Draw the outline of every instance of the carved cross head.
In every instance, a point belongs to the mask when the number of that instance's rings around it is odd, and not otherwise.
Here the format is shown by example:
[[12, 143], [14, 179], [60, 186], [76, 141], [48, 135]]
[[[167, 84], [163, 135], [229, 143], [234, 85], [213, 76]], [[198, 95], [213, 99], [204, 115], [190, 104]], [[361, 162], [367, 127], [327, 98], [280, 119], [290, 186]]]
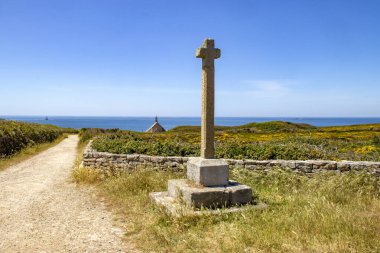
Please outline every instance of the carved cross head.
[[213, 60], [218, 58], [221, 56], [221, 52], [220, 49], [216, 48], [215, 49], [215, 44], [213, 39], [205, 39], [203, 43], [202, 48], [198, 48], [196, 51], [196, 56], [197, 58], [201, 58], [207, 60]]

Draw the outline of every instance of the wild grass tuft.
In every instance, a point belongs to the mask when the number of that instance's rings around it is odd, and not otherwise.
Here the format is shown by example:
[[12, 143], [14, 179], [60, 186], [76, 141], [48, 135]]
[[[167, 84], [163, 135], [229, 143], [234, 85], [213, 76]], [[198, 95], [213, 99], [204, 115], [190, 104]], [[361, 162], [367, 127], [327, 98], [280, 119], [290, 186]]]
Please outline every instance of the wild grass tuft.
[[84, 183], [91, 184], [96, 183], [100, 181], [102, 177], [102, 174], [98, 171], [94, 169], [87, 169], [81, 166], [77, 167], [76, 166], [72, 173], [72, 176], [75, 182], [78, 183]]

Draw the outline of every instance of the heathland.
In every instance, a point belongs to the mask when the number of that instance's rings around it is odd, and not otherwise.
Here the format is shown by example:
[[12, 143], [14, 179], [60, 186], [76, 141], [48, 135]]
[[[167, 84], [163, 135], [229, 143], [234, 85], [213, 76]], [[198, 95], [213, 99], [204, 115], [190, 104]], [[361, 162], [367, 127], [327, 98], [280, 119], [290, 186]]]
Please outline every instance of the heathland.
[[[255, 159], [260, 160], [269, 159], [307, 160], [312, 159], [337, 160], [380, 161], [380, 124], [372, 124], [334, 127], [316, 127], [305, 124], [297, 124], [277, 121], [279, 122], [253, 123], [235, 127], [216, 127], [215, 135], [216, 157], [221, 158], [246, 159]], [[94, 139], [93, 146], [96, 150], [101, 151], [121, 154], [126, 153], [131, 154], [133, 153], [164, 156], [200, 156], [200, 127], [190, 126], [182, 126], [163, 133], [144, 133], [118, 130], [116, 129], [107, 131], [92, 129], [83, 134], [90, 136], [94, 134], [99, 135]]]
[[[322, 172], [311, 176], [296, 173], [280, 168], [274, 168], [270, 171], [252, 171], [241, 169], [230, 170], [230, 178], [252, 187], [255, 201], [266, 203], [269, 208], [262, 210], [250, 210], [240, 213], [227, 213], [222, 209], [219, 215], [206, 215], [194, 217], [172, 217], [151, 202], [148, 193], [156, 191], [166, 191], [168, 179], [185, 178], [185, 172], [158, 171], [154, 168], [118, 173], [106, 172], [90, 168], [84, 168], [77, 166], [72, 175], [78, 183], [87, 183], [96, 185], [100, 193], [114, 209], [117, 217], [125, 223], [127, 238], [135, 243], [138, 248], [148, 252], [343, 252], [380, 252], [380, 178], [368, 174], [351, 172], [338, 174], [333, 172]], [[309, 125], [280, 122], [256, 123], [235, 127], [216, 127], [216, 149], [217, 157], [246, 159], [302, 159], [361, 160], [380, 161], [379, 150], [380, 124], [333, 127], [314, 127]], [[116, 130], [86, 129], [81, 131], [82, 147], [89, 139], [93, 139], [93, 147], [99, 151], [118, 153], [133, 153], [168, 156], [199, 156], [200, 127], [178, 127], [165, 133], [143, 133]]]

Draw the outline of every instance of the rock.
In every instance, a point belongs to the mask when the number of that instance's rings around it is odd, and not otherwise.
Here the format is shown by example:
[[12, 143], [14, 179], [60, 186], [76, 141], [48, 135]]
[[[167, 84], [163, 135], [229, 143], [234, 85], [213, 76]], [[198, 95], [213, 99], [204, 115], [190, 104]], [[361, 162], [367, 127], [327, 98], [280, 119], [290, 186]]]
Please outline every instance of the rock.
[[338, 170], [343, 172], [345, 171], [349, 171], [350, 169], [350, 163], [348, 162], [338, 162], [337, 164], [337, 168]]
[[246, 204], [252, 202], [252, 189], [246, 185], [242, 185], [234, 181], [230, 181], [228, 185], [224, 187], [223, 186], [209, 187], [193, 186], [188, 183], [186, 179], [181, 179], [177, 180], [168, 180], [168, 195], [175, 199], [180, 199], [185, 202], [186, 205], [191, 206], [196, 208], [207, 207], [214, 207], [227, 206], [225, 207], [236, 205]]
[[296, 161], [295, 164], [295, 168], [301, 172], [310, 173], [313, 171], [313, 164], [307, 161]]
[[211, 159], [197, 158], [193, 158], [187, 162], [187, 178], [193, 181], [198, 184], [205, 186], [213, 186], [228, 185], [228, 170], [229, 172], [228, 164], [224, 160], [220, 159]]

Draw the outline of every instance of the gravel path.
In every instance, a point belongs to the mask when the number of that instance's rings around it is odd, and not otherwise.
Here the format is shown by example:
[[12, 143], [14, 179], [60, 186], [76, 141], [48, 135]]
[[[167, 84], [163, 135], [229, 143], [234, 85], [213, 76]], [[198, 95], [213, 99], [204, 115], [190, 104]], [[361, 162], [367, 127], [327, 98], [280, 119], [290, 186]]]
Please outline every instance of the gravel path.
[[70, 174], [75, 161], [78, 136], [72, 135], [57, 145], [17, 165], [11, 167], [0, 173], [0, 252], [97, 252], [135, 252], [132, 246], [121, 239], [123, 231], [113, 225], [111, 213], [106, 210], [106, 206], [96, 198], [91, 187], [78, 187], [70, 181]]

